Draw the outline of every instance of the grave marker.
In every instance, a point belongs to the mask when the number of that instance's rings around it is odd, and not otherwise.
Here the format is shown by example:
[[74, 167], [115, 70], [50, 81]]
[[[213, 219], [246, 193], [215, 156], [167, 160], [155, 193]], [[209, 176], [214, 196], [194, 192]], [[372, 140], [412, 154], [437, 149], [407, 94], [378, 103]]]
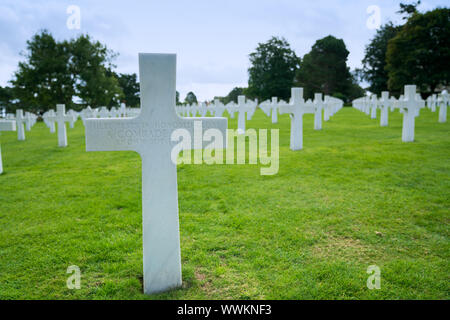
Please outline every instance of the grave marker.
[[279, 110], [280, 114], [285, 114], [287, 113], [291, 115], [290, 148], [292, 150], [301, 150], [303, 147], [303, 114], [308, 113], [314, 113], [314, 107], [306, 106], [303, 97], [303, 88], [291, 88], [291, 99], [289, 104], [279, 104]]
[[69, 122], [73, 120], [74, 119], [70, 116], [65, 114], [65, 105], [63, 104], [57, 104], [56, 120], [57, 124], [58, 139], [58, 143], [59, 147], [65, 147], [68, 145], [67, 142], [67, 135], [66, 126], [65, 122]]
[[423, 100], [419, 100], [416, 94], [416, 85], [405, 85], [404, 90], [404, 99], [400, 102], [399, 106], [403, 115], [402, 140], [404, 142], [410, 142], [414, 141], [415, 122], [415, 118], [418, 114], [421, 107], [424, 107], [424, 103]]
[[24, 141], [25, 139], [25, 130], [24, 126], [25, 120], [23, 113], [23, 110], [19, 109], [17, 109], [16, 112], [16, 124], [18, 135], [18, 140], [20, 141]]
[[380, 126], [388, 126], [388, 117], [390, 102], [391, 101], [389, 98], [389, 92], [387, 91], [383, 91], [380, 98], [379, 103], [381, 111], [380, 118]]
[[[0, 120], [0, 132], [3, 131], [15, 131], [16, 129], [16, 122], [13, 120]], [[0, 150], [0, 174], [4, 173], [3, 172], [2, 159], [1, 151], [1, 147]]]
[[315, 93], [314, 98], [314, 108], [315, 106], [314, 115], [314, 129], [317, 130], [321, 130], [322, 128], [322, 113], [324, 102], [322, 99], [322, 94], [320, 93]]
[[[227, 118], [179, 118], [175, 112], [176, 54], [144, 54], [140, 53], [139, 58], [141, 105], [140, 114], [134, 118], [86, 119], [86, 151], [114, 151], [125, 150], [138, 152], [142, 159], [142, 183], [144, 291], [147, 294], [155, 293], [182, 286], [181, 269], [176, 164], [171, 161], [172, 148], [176, 143], [170, 138], [173, 130], [183, 128], [189, 131], [192, 138], [210, 128], [218, 129], [223, 135], [226, 143]], [[194, 138], [194, 149], [202, 149], [202, 143], [197, 143]]]

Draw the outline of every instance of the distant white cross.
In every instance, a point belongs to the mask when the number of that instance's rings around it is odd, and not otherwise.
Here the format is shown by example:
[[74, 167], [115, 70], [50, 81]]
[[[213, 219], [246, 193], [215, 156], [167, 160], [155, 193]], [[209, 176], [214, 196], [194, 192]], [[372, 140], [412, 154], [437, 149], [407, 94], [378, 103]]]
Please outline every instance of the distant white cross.
[[57, 124], [58, 139], [58, 143], [59, 147], [65, 147], [68, 145], [67, 142], [67, 135], [66, 126], [65, 122], [69, 122], [73, 120], [73, 118], [65, 113], [65, 105], [63, 104], [57, 104], [56, 120]]
[[381, 95], [381, 97], [379, 101], [379, 105], [381, 110], [380, 119], [380, 126], [388, 126], [388, 118], [389, 108], [391, 104], [391, 100], [389, 98], [389, 92], [387, 91], [383, 91]]
[[216, 117], [222, 117], [225, 110], [225, 107], [223, 103], [218, 99], [214, 99], [213, 111], [213, 115]]
[[307, 106], [303, 98], [303, 88], [291, 88], [291, 99], [289, 104], [279, 104], [279, 110], [280, 114], [285, 114], [287, 113], [291, 115], [290, 145], [290, 150], [301, 150], [303, 147], [303, 115], [306, 113], [314, 113], [314, 106]]
[[[182, 128], [190, 132], [192, 138], [195, 134], [201, 134], [208, 129], [220, 130], [226, 140], [227, 118], [182, 118], [178, 117], [175, 110], [176, 82], [176, 54], [139, 54], [140, 89], [141, 99], [141, 112], [136, 118], [86, 119], [86, 151], [118, 151], [125, 150], [138, 152], [142, 159], [142, 188], [144, 292], [149, 294], [163, 291], [180, 286], [182, 282], [181, 272], [176, 163], [171, 161], [172, 148], [177, 143], [171, 140], [171, 136], [174, 130]], [[203, 145], [194, 143], [194, 149], [202, 149]], [[197, 123], [201, 122], [200, 129]]]
[[54, 133], [56, 132], [56, 128], [55, 124], [56, 120], [56, 114], [54, 110], [52, 109], [50, 109], [44, 116], [44, 120], [50, 130], [50, 133]]
[[19, 109], [17, 109], [16, 112], [16, 124], [18, 135], [18, 140], [20, 141], [24, 141], [25, 139], [25, 127], [24, 129], [25, 118], [23, 112], [23, 110]]
[[261, 103], [260, 106], [260, 107], [267, 116], [271, 116], [272, 123], [277, 123], [278, 121], [278, 98], [273, 96], [271, 100], [267, 100]]
[[250, 100], [246, 101], [246, 99], [245, 95], [239, 95], [238, 98], [238, 103], [237, 107], [238, 115], [238, 131], [237, 129], [238, 134], [245, 134], [246, 129], [246, 118], [248, 119], [247, 120], [251, 120], [256, 108], [256, 104], [255, 102]]
[[32, 125], [33, 120], [30, 112], [25, 112], [25, 123], [26, 131], [31, 131]]
[[415, 118], [419, 113], [420, 108], [424, 107], [424, 100], [419, 100], [416, 94], [416, 85], [405, 85], [404, 90], [404, 100], [400, 101], [399, 106], [403, 114], [402, 140], [404, 142], [410, 142], [414, 141], [415, 123]]
[[322, 94], [320, 93], [315, 93], [314, 100], [314, 102], [313, 100], [315, 110], [314, 111], [314, 129], [317, 130], [321, 130], [322, 128], [322, 111], [324, 106], [324, 102], [322, 98]]
[[[15, 131], [16, 129], [16, 122], [13, 120], [0, 120], [0, 131]], [[1, 148], [0, 151], [0, 174], [4, 173], [3, 172], [2, 157], [1, 152]]]
[[450, 98], [449, 100], [449, 95], [447, 91], [445, 89], [441, 94], [441, 96], [439, 100], [439, 122], [441, 123], [445, 123], [447, 120], [447, 108]]
[[376, 119], [377, 113], [377, 108], [378, 102], [376, 94], [372, 95], [370, 102], [370, 118], [372, 119]]

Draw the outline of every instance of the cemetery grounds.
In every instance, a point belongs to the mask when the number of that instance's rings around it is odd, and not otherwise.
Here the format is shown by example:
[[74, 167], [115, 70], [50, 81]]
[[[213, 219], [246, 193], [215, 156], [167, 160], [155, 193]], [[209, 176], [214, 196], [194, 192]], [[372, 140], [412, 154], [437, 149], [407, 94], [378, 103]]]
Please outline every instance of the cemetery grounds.
[[[321, 131], [313, 130], [313, 114], [304, 114], [304, 149], [296, 152], [289, 149], [290, 120], [288, 115], [279, 115], [279, 124], [274, 124], [258, 109], [246, 128], [280, 129], [280, 165], [278, 175], [260, 176], [261, 165], [178, 165], [178, 186], [183, 283], [182, 288], [158, 295], [144, 295], [142, 289], [141, 165], [139, 156], [132, 152], [85, 152], [84, 126], [79, 119], [74, 129], [67, 128], [69, 146], [58, 148], [56, 133], [52, 135], [41, 121], [27, 134], [26, 141], [17, 141], [17, 132], [2, 132], [0, 139], [3, 153], [4, 174], [0, 176], [0, 299], [450, 299], [449, 267], [450, 157], [450, 123], [438, 123], [438, 113], [423, 108], [416, 120], [415, 143], [401, 143], [402, 115], [397, 111], [389, 113], [389, 127], [379, 127], [379, 114], [375, 121], [356, 109], [345, 107], [324, 123]], [[67, 267], [77, 265], [81, 271], [81, 290], [71, 290], [66, 287]], [[381, 288], [372, 290], [367, 287], [367, 267], [377, 265], [381, 272]], [[229, 119], [229, 128], [237, 128], [237, 119]]]

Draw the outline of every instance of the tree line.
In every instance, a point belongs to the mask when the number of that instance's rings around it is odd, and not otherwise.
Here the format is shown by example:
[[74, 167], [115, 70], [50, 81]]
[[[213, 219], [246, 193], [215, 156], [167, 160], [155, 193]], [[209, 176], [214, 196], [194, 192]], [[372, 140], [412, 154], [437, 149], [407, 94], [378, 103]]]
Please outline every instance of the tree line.
[[403, 15], [404, 24], [395, 25], [391, 22], [386, 23], [378, 29], [375, 36], [365, 48], [365, 55], [362, 62], [363, 68], [357, 71], [361, 79], [369, 83], [368, 91], [379, 95], [382, 91], [388, 91], [397, 96], [402, 93], [405, 84], [415, 84], [425, 97], [449, 86], [450, 78], [450, 8], [437, 8], [427, 12], [421, 13], [417, 10], [420, 0], [412, 4], [400, 4], [399, 14]]
[[[343, 40], [330, 35], [316, 41], [309, 53], [305, 54], [302, 59], [298, 57], [284, 38], [273, 37], [267, 42], [258, 44], [256, 50], [249, 55], [250, 61], [248, 88], [235, 87], [226, 97], [218, 97], [225, 103], [236, 101], [239, 93], [251, 98], [257, 98], [261, 101], [276, 97], [287, 100], [290, 96], [290, 87], [295, 86], [304, 87], [304, 98], [312, 98], [315, 92], [333, 96], [348, 102], [365, 95], [366, 91], [379, 95], [385, 90], [398, 97], [406, 84], [416, 84], [421, 93], [427, 96], [449, 86], [450, 75], [450, 8], [439, 8], [423, 13], [417, 11], [420, 0], [412, 4], [400, 4], [399, 14], [403, 15], [404, 24], [398, 25], [389, 22], [380, 27], [365, 49], [365, 54], [362, 62], [363, 68], [351, 71], [347, 65], [348, 51]], [[364, 90], [358, 83], [363, 81], [369, 84]]]
[[[379, 95], [384, 90], [396, 96], [400, 95], [405, 84], [416, 84], [422, 93], [431, 94], [448, 86], [450, 79], [450, 8], [438, 8], [421, 14], [417, 9], [418, 1], [413, 4], [400, 4], [400, 12], [405, 22], [399, 26], [389, 22], [380, 27], [366, 47], [361, 69], [351, 71], [347, 65], [348, 51], [343, 40], [330, 35], [316, 41], [309, 52], [300, 59], [285, 38], [273, 37], [264, 43], [259, 43], [254, 52], [249, 54], [248, 84], [247, 88], [235, 87], [225, 97], [216, 97], [224, 103], [237, 102], [237, 97], [243, 94], [250, 98], [262, 101], [275, 97], [286, 100], [290, 99], [290, 88], [294, 86], [304, 87], [304, 98], [309, 99], [317, 92], [336, 97], [348, 102], [365, 94], [366, 90]], [[26, 50], [9, 86], [0, 87], [0, 106], [6, 107], [9, 113], [19, 108], [37, 113], [53, 108], [58, 103], [65, 103], [70, 109], [79, 110], [87, 106], [117, 106], [122, 102], [131, 107], [139, 107], [139, 85], [136, 74], [115, 73], [117, 54], [86, 34], [70, 40], [58, 41], [46, 30], [42, 30], [27, 41]], [[188, 104], [197, 103], [197, 96], [190, 91], [182, 102], [178, 91], [176, 97], [177, 104]], [[358, 84], [361, 80], [369, 84], [365, 89]]]
[[79, 110], [89, 105], [94, 107], [101, 106], [117, 106], [123, 101], [129, 106], [139, 106], [139, 87], [136, 74], [119, 74], [114, 71], [116, 54], [101, 43], [92, 39], [89, 35], [81, 35], [74, 39], [61, 41], [56, 41], [52, 34], [46, 30], [42, 30], [27, 41], [26, 51], [22, 53], [24, 61], [19, 62], [17, 70], [10, 82], [11, 86], [0, 87], [0, 105], [6, 107], [9, 113], [19, 108], [37, 113], [53, 108], [60, 102], [75, 110]]

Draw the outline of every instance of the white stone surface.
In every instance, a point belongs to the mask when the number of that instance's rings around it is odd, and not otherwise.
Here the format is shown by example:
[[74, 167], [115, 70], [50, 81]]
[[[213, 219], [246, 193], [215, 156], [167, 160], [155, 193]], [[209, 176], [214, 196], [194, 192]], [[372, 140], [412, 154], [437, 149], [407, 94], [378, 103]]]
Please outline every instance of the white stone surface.
[[57, 104], [56, 120], [57, 124], [58, 140], [58, 146], [61, 147], [67, 147], [68, 143], [67, 142], [67, 133], [66, 126], [65, 122], [69, 122], [74, 119], [70, 116], [65, 114], [65, 105], [63, 104]]
[[447, 91], [445, 89], [441, 94], [441, 98], [439, 102], [439, 122], [441, 123], [445, 123], [447, 120], [447, 108], [449, 100], [449, 95]]
[[246, 97], [243, 95], [239, 95], [238, 98], [237, 111], [238, 109], [238, 128], [237, 130], [238, 134], [245, 134], [246, 128], [246, 119], [250, 121], [255, 111], [257, 104], [256, 102], [250, 100], [246, 100]]
[[279, 104], [279, 110], [280, 114], [285, 114], [287, 113], [291, 115], [290, 147], [291, 150], [301, 150], [303, 147], [303, 114], [308, 113], [314, 113], [314, 106], [307, 106], [303, 98], [303, 88], [291, 88], [291, 99], [289, 104]]
[[[181, 270], [176, 164], [171, 161], [172, 148], [176, 143], [171, 141], [171, 135], [174, 129], [184, 128], [189, 131], [193, 138], [195, 129], [194, 122], [200, 121], [202, 125], [199, 134], [212, 127], [221, 131], [226, 142], [227, 118], [181, 118], [176, 115], [175, 107], [176, 54], [139, 54], [139, 62], [141, 102], [141, 112], [136, 118], [92, 119], [86, 119], [86, 151], [109, 151], [126, 150], [138, 152], [142, 159], [142, 192], [143, 228], [144, 292], [148, 294], [160, 292], [180, 286], [182, 282]], [[202, 145], [194, 144], [194, 149], [201, 149]]]
[[372, 119], [376, 119], [377, 113], [377, 97], [376, 95], [372, 95], [370, 103], [370, 118]]
[[44, 122], [50, 130], [50, 133], [55, 133], [56, 131], [56, 124], [55, 126], [56, 120], [56, 114], [54, 110], [53, 109], [49, 109], [43, 116]]
[[25, 139], [25, 127], [24, 129], [25, 119], [23, 114], [23, 110], [19, 109], [17, 109], [16, 112], [16, 124], [18, 135], [18, 140], [20, 141], [24, 141]]
[[322, 111], [324, 106], [324, 102], [322, 98], [322, 94], [320, 93], [315, 93], [314, 98], [314, 129], [317, 130], [321, 130], [322, 128]]
[[419, 100], [416, 94], [416, 85], [406, 85], [404, 88], [404, 98], [401, 102], [399, 106], [403, 114], [402, 140], [404, 142], [410, 142], [414, 141], [415, 125], [415, 117], [419, 114], [418, 110], [424, 106], [424, 100]]
[[[16, 122], [13, 120], [0, 120], [0, 132], [3, 131], [15, 131], [16, 129]], [[3, 172], [2, 156], [1, 151], [1, 147], [0, 150], [0, 174], [4, 173]]]
[[381, 95], [381, 97], [379, 101], [380, 111], [381, 109], [380, 118], [380, 126], [388, 126], [388, 116], [390, 104], [389, 93], [388, 91], [383, 91]]

